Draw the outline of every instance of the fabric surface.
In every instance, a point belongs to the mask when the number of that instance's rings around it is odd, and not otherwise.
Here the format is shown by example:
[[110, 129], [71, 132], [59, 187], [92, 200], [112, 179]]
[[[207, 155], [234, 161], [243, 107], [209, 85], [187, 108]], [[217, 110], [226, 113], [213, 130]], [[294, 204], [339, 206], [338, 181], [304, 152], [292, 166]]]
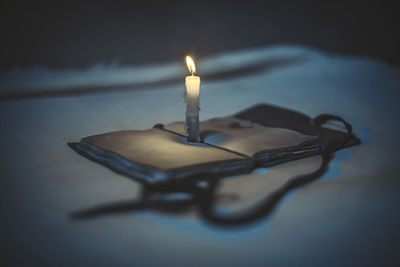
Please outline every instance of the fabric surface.
[[[36, 87], [28, 90], [39, 90], [50, 76], [55, 84], [59, 77], [51, 71], [35, 73], [2, 73], [0, 82], [2, 94], [0, 106], [1, 129], [1, 210], [0, 233], [3, 265], [78, 266], [158, 266], [162, 265], [209, 266], [393, 266], [400, 262], [398, 253], [400, 216], [397, 209], [400, 203], [398, 172], [399, 129], [400, 69], [370, 58], [337, 56], [305, 47], [293, 46], [278, 46], [226, 53], [199, 61], [198, 73], [202, 78], [200, 116], [202, 120], [226, 116], [258, 103], [263, 102], [292, 109], [312, 117], [325, 113], [335, 114], [349, 121], [363, 144], [337, 152], [328, 170], [321, 179], [301, 187], [281, 200], [268, 217], [245, 227], [227, 229], [213, 226], [199, 219], [194, 211], [188, 210], [177, 211], [175, 215], [152, 210], [131, 211], [80, 221], [71, 220], [68, 214], [93, 206], [115, 202], [134, 201], [140, 193], [140, 185], [78, 156], [65, 143], [98, 133], [134, 129], [142, 130], [151, 128], [154, 124], [183, 120], [185, 108], [182, 97], [184, 85], [185, 67], [153, 66], [169, 78], [167, 82], [156, 74], [157, 83], [131, 85], [118, 90], [102, 90], [92, 94], [51, 94], [52, 87], [46, 88], [50, 93], [32, 98], [8, 98], [7, 85], [13, 84], [13, 93], [22, 93], [25, 85], [35, 81]], [[247, 176], [224, 180], [220, 188], [219, 204], [221, 210], [239, 210], [253, 204], [272, 188], [296, 174], [307, 173], [319, 167], [321, 158], [318, 156], [271, 168], [260, 168]], [[139, 68], [144, 81], [152, 80], [152, 67]], [[70, 84], [83, 82], [74, 73], [68, 76]], [[123, 77], [128, 76], [113, 66], [113, 70]], [[92, 69], [92, 78], [97, 75], [107, 76]]]

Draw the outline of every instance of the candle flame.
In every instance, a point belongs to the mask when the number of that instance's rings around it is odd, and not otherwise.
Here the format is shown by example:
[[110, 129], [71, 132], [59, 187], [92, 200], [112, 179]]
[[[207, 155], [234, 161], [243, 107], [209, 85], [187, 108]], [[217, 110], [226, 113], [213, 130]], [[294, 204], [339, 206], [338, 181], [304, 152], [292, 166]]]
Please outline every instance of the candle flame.
[[193, 60], [190, 56], [186, 56], [186, 62], [189, 70], [192, 74], [193, 75], [196, 71], [196, 69], [195, 64]]

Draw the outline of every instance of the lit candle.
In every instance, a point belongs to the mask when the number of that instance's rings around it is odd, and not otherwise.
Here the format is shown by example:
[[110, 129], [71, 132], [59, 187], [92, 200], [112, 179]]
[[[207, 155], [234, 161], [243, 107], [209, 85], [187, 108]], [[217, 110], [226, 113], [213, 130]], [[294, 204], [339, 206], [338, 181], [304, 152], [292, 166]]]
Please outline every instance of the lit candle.
[[187, 56], [186, 61], [188, 68], [192, 75], [186, 77], [185, 87], [186, 87], [184, 96], [186, 104], [187, 104], [186, 117], [185, 129], [187, 136], [189, 142], [196, 142], [200, 141], [199, 132], [199, 105], [200, 83], [200, 77], [194, 75], [196, 70], [194, 62], [191, 57]]

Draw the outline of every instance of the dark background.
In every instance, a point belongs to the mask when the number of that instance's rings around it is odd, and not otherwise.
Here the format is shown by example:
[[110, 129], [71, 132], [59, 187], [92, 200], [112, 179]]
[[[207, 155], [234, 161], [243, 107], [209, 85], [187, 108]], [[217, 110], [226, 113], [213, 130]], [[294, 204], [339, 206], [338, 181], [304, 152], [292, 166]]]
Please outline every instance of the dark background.
[[1, 1], [0, 14], [1, 40], [0, 69], [24, 68], [34, 66], [45, 66], [50, 68], [85, 67], [98, 63], [139, 64], [178, 60], [188, 53], [192, 53], [198, 56], [205, 56], [228, 50], [286, 43], [306, 45], [332, 52], [370, 56], [396, 64], [400, 63], [399, 12], [395, 1], [254, 1], [148, 1], [95, 1], [91, 2], [57, 1]]

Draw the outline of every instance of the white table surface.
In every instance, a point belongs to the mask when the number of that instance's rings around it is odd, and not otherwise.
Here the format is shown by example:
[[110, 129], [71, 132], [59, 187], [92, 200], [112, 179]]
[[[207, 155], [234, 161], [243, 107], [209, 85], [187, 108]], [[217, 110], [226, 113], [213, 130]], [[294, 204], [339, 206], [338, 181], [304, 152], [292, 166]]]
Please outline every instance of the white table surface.
[[[0, 74], [0, 93], [4, 96], [11, 93], [41, 90], [56, 90], [66, 85], [95, 85], [98, 80], [113, 85], [121, 79], [128, 83], [157, 81], [172, 77], [183, 81], [129, 90], [91, 94], [0, 101], [1, 166], [0, 193], [1, 202], [0, 239], [2, 266], [262, 266], [395, 266], [400, 264], [400, 193], [399, 128], [400, 69], [369, 58], [332, 55], [306, 47], [290, 46], [277, 46], [222, 54], [199, 62], [199, 75], [220, 71], [225, 68], [239, 69], [258, 62], [267, 62], [282, 58], [301, 58], [290, 63], [239, 76], [202, 81], [201, 102], [201, 119], [229, 115], [257, 103], [265, 102], [293, 109], [311, 116], [326, 113], [340, 115], [352, 124], [364, 144], [338, 152], [327, 173], [321, 179], [301, 187], [283, 199], [269, 216], [255, 223], [237, 228], [216, 227], [204, 221], [194, 211], [180, 216], [149, 211], [132, 212], [107, 216], [81, 221], [71, 221], [68, 216], [69, 212], [115, 201], [134, 199], [141, 188], [139, 184], [88, 160], [74, 152], [66, 144], [86, 136], [109, 131], [128, 129], [147, 129], [158, 123], [167, 123], [184, 119], [185, 105], [182, 98], [185, 68], [179, 61], [163, 65], [139, 67], [95, 67], [88, 70], [69, 70], [54, 72], [50, 70], [16, 71]], [[90, 74], [92, 78], [84, 80]]]

